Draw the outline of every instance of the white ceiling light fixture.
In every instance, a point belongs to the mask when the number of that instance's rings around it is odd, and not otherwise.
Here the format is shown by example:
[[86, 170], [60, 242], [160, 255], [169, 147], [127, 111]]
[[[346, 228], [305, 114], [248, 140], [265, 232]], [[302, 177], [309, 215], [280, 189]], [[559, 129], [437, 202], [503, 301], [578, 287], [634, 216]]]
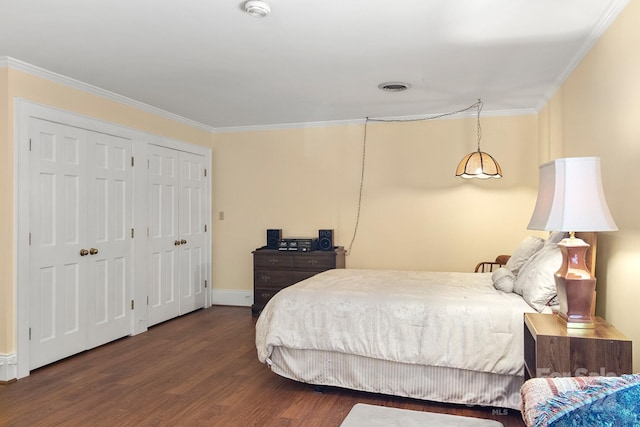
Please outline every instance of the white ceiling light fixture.
[[262, 18], [267, 16], [270, 14], [271, 10], [270, 6], [266, 2], [258, 0], [250, 0], [245, 3], [244, 8], [247, 13], [252, 16], [258, 18]]

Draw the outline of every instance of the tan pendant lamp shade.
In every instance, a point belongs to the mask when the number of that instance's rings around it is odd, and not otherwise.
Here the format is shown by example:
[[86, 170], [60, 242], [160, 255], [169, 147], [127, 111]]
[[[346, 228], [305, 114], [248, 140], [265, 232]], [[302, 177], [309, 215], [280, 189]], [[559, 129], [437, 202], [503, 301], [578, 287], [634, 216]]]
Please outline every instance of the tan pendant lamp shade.
[[466, 155], [460, 162], [456, 170], [456, 176], [464, 178], [477, 178], [481, 179], [494, 178], [502, 178], [502, 171], [500, 166], [491, 155], [480, 150], [481, 131], [480, 120], [480, 112], [482, 108], [482, 101], [478, 99], [477, 108], [477, 150]]
[[456, 176], [464, 178], [477, 178], [481, 179], [492, 178], [502, 178], [502, 171], [500, 166], [490, 154], [480, 151], [476, 151], [466, 155], [459, 164], [456, 171]]

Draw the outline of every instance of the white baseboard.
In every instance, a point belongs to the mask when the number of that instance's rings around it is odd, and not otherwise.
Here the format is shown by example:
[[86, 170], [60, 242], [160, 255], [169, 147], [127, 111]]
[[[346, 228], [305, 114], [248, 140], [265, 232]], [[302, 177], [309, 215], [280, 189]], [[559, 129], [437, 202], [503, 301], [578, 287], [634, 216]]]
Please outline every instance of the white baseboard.
[[15, 354], [0, 354], [0, 382], [8, 382], [17, 379], [17, 359]]
[[244, 306], [250, 307], [253, 303], [253, 295], [252, 291], [234, 290], [212, 289], [212, 304], [215, 305]]

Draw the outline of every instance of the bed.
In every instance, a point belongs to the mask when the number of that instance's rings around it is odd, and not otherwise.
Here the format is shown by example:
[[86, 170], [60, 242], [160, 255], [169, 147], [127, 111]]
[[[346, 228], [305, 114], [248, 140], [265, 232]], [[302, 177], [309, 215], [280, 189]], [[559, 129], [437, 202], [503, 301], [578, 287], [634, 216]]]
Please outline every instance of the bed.
[[561, 256], [556, 244], [564, 235], [556, 232], [546, 240], [533, 236], [527, 237], [513, 254], [506, 266], [490, 273], [473, 273], [340, 269], [326, 271], [280, 291], [266, 305], [256, 323], [256, 346], [259, 359], [278, 375], [309, 384], [330, 386], [444, 402], [521, 409], [520, 389], [523, 383], [523, 312], [551, 312], [555, 295], [554, 273], [559, 267]]

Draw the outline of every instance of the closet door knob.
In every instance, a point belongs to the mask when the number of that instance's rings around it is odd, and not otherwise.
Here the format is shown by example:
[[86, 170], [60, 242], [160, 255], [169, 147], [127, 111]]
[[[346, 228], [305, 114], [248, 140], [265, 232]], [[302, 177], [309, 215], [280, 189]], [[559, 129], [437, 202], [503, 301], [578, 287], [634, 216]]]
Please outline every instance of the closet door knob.
[[89, 253], [90, 252], [85, 249], [81, 249], [80, 252], [80, 256], [85, 256], [89, 254]]
[[182, 239], [180, 243], [182, 244], [186, 244], [187, 242], [187, 240], [183, 239]]
[[92, 255], [98, 254], [98, 249], [94, 248], [90, 248], [89, 253]]
[[175, 240], [174, 243], [175, 246], [178, 246], [182, 243], [178, 240]]

